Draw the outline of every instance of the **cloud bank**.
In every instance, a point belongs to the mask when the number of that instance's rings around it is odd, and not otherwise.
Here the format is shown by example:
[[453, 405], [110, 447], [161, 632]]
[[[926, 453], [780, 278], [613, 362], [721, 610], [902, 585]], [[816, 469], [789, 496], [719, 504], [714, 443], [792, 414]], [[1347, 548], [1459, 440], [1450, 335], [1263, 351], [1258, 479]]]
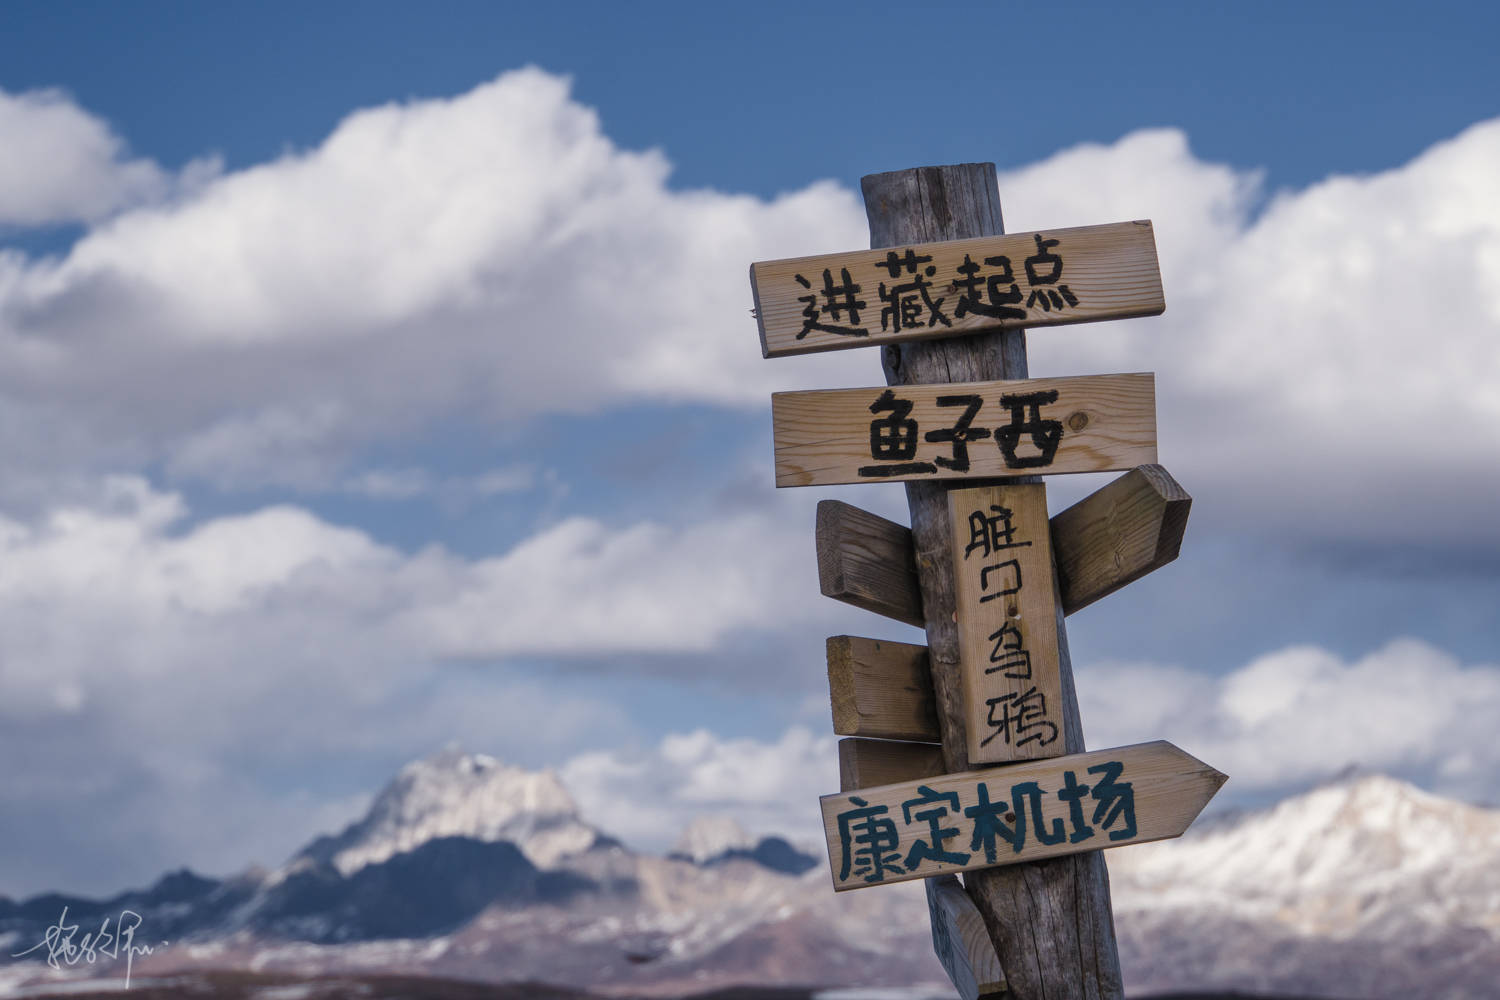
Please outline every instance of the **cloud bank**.
[[[428, 433], [445, 419], [509, 428], [538, 415], [687, 402], [762, 409], [771, 390], [877, 381], [870, 351], [770, 362], [758, 358], [745, 273], [748, 261], [861, 246], [866, 239], [855, 195], [826, 182], [769, 201], [713, 191], [672, 191], [665, 156], [618, 149], [559, 77], [522, 69], [458, 96], [355, 111], [317, 147], [214, 179], [96, 225], [62, 260], [0, 256], [0, 438], [11, 478], [160, 464], [171, 478], [237, 487], [325, 488], [378, 443]], [[1013, 231], [1151, 217], [1156, 223], [1168, 304], [1165, 317], [1033, 332], [1033, 371], [1047, 374], [1156, 369], [1163, 460], [1270, 531], [1405, 544], [1439, 536], [1500, 542], [1485, 500], [1500, 484], [1500, 196], [1490, 181], [1500, 164], [1500, 121], [1480, 123], [1396, 170], [1266, 194], [1256, 174], [1198, 160], [1178, 130], [1138, 131], [1111, 145], [1080, 146], [1000, 178]], [[103, 125], [55, 94], [7, 98], [12, 130], [45, 138], [63, 118], [94, 140], [68, 140], [121, 177], [155, 170], [120, 161]]]
[[[6, 153], [0, 160], [0, 234], [7, 227], [23, 228], [70, 223], [96, 223], [121, 210], [164, 199], [180, 181], [148, 159], [129, 159], [124, 140], [112, 131], [106, 122], [78, 107], [67, 95], [57, 89], [12, 94], [0, 90], [0, 146]], [[218, 168], [207, 159], [189, 166], [183, 179], [202, 181]]]
[[1493, 801], [1500, 782], [1500, 751], [1490, 733], [1500, 708], [1500, 667], [1493, 663], [1464, 664], [1441, 649], [1416, 639], [1396, 638], [1358, 658], [1346, 659], [1315, 646], [1293, 646], [1268, 653], [1217, 679], [1175, 667], [1134, 664], [1099, 664], [1080, 672], [1078, 687], [1090, 746], [1121, 745], [1161, 738], [1170, 740], [1231, 776], [1235, 792], [1273, 792], [1325, 779], [1351, 766], [1400, 775], [1439, 792], [1472, 801]]
[[[316, 147], [226, 175], [201, 166], [176, 174], [130, 154], [106, 124], [57, 93], [0, 96], [0, 199], [0, 228], [83, 222], [87, 231], [65, 255], [40, 259], [0, 249], [0, 717], [16, 777], [0, 795], [0, 813], [31, 817], [0, 884], [68, 887], [70, 856], [90, 856], [90, 878], [187, 862], [222, 871], [292, 830], [328, 829], [352, 809], [349, 788], [287, 781], [343, 757], [399, 744], [419, 753], [454, 738], [508, 756], [492, 734], [562, 759], [601, 823], [628, 836], [672, 839], [689, 811], [746, 810], [753, 828], [794, 827], [832, 768], [829, 741], [800, 732], [740, 744], [706, 732], [669, 736], [652, 750], [576, 755], [583, 739], [640, 740], [639, 728], [603, 698], [561, 697], [541, 669], [533, 682], [465, 686], [436, 670], [449, 662], [613, 665], [628, 656], [724, 676], [745, 639], [838, 631], [814, 591], [806, 524], [785, 525], [763, 503], [683, 522], [563, 515], [502, 551], [397, 550], [373, 531], [265, 494], [285, 490], [479, 502], [553, 472], [516, 446], [477, 478], [384, 460], [381, 450], [440, 438], [454, 425], [492, 436], [552, 417], [650, 418], [683, 402], [723, 412], [764, 410], [769, 391], [878, 381], [871, 351], [771, 362], [760, 359], [745, 271], [750, 261], [853, 248], [867, 240], [856, 195], [828, 182], [770, 199], [671, 187], [665, 155], [619, 149], [559, 77], [524, 69], [458, 96], [355, 111]], [[1265, 193], [1255, 174], [1197, 159], [1181, 132], [1157, 129], [1071, 150], [1001, 176], [1011, 230], [1154, 219], [1169, 309], [1163, 318], [1034, 331], [1034, 374], [1156, 369], [1162, 459], [1197, 498], [1193, 528], [1281, 537], [1297, 548], [1336, 544], [1500, 552], [1492, 499], [1500, 490], [1500, 121], [1480, 123], [1396, 170]], [[1404, 640], [1350, 661], [1313, 646], [1271, 652], [1221, 681], [1156, 665], [1085, 671], [1085, 719], [1095, 744], [1171, 737], [1254, 789], [1315, 777], [1351, 761], [1429, 775], [1438, 786], [1483, 796], [1500, 771], [1476, 720], [1494, 716], [1495, 667], [1458, 663], [1438, 648]], [[183, 499], [205, 484], [248, 498], [249, 512], [211, 518]], [[712, 491], [689, 470], [659, 490]]]
[[[1081, 669], [1078, 684], [1089, 747], [1102, 749], [1165, 738], [1231, 776], [1220, 802], [1286, 794], [1338, 775], [1350, 766], [1397, 775], [1459, 799], [1493, 802], [1500, 782], [1500, 751], [1492, 737], [1492, 721], [1500, 712], [1500, 665], [1463, 663], [1439, 649], [1417, 640], [1398, 639], [1351, 661], [1311, 645], [1272, 651], [1219, 678], [1159, 664], [1100, 664]], [[665, 850], [693, 815], [721, 811], [746, 818], [746, 826], [763, 833], [776, 832], [816, 846], [822, 843], [816, 797], [838, 790], [836, 739], [793, 726], [774, 741], [722, 739], [705, 730], [673, 734], [645, 751], [580, 754], [560, 771], [595, 823], [638, 845]]]

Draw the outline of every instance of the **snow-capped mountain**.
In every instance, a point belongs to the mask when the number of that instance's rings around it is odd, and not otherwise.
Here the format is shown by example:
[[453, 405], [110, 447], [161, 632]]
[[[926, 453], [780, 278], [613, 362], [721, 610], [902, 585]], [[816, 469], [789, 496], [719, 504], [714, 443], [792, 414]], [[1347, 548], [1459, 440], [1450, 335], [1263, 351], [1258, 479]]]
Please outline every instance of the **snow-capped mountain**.
[[752, 850], [756, 842], [735, 819], [726, 815], [705, 815], [696, 818], [684, 831], [671, 853], [701, 865], [730, 852]]
[[1500, 928], [1500, 813], [1439, 798], [1388, 777], [1372, 776], [1326, 785], [1264, 811], [1205, 824], [1190, 837], [1119, 852], [1110, 869], [1117, 884], [1130, 886], [1133, 903], [1141, 909], [1202, 904], [1249, 919], [1282, 921], [1299, 934], [1379, 935], [1396, 925], [1409, 934], [1414, 921], [1440, 930], [1458, 922]]
[[370, 864], [384, 861], [440, 837], [462, 837], [485, 842], [510, 841], [536, 866], [548, 869], [566, 856], [584, 852], [597, 843], [600, 833], [580, 820], [575, 803], [552, 771], [530, 772], [481, 754], [467, 754], [456, 747], [406, 765], [377, 797], [365, 817], [336, 836], [319, 838], [302, 851], [295, 860], [329, 864], [347, 876]]
[[1495, 997], [1500, 990], [1500, 813], [1436, 797], [1395, 779], [1376, 775], [1338, 780], [1262, 811], [1201, 822], [1181, 839], [1112, 851], [1109, 858], [1117, 926], [1135, 983], [1142, 988], [1163, 989], [1184, 985], [1347, 997]]
[[[0, 951], [8, 955], [40, 940], [62, 905], [83, 926], [126, 908], [141, 914], [141, 935], [174, 943], [135, 963], [139, 975], [208, 968], [247, 968], [298, 973], [394, 972], [493, 981], [531, 981], [659, 995], [702, 991], [731, 984], [941, 985], [919, 882], [833, 894], [825, 859], [809, 859], [775, 837], [756, 841], [722, 816], [694, 823], [667, 858], [637, 854], [578, 820], [572, 801], [556, 779], [450, 750], [404, 768], [356, 825], [309, 845], [283, 870], [218, 881], [178, 872], [147, 890], [100, 902], [44, 896], [18, 904], [0, 897]], [[1500, 812], [1445, 801], [1388, 778], [1374, 776], [1335, 782], [1259, 812], [1203, 820], [1180, 839], [1109, 852], [1122, 965], [1131, 994], [1211, 989], [1347, 998], [1496, 996], [1500, 965]], [[46, 972], [33, 962], [0, 964], [0, 987]]]
[[732, 817], [710, 815], [696, 818], [685, 830], [672, 852], [667, 855], [668, 859], [689, 861], [700, 866], [720, 865], [732, 860], [751, 860], [766, 868], [797, 876], [819, 865], [820, 861], [816, 856], [805, 854], [780, 837], [753, 838]]

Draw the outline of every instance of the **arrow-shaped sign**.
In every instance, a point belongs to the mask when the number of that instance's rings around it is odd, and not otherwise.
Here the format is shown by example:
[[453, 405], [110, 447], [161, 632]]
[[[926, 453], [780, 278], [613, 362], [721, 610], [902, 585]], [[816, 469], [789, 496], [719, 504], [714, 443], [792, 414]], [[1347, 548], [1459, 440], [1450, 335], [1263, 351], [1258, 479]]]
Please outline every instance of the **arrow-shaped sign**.
[[[1180, 551], [1192, 499], [1162, 465], [1144, 465], [1131, 470], [1051, 519], [1051, 537], [1057, 563], [1062, 608], [1069, 615], [1174, 560]], [[910, 529], [839, 500], [822, 500], [817, 507], [816, 542], [821, 592], [826, 596], [920, 627], [925, 623]]]
[[835, 889], [840, 891], [946, 873], [979, 869], [1180, 836], [1228, 777], [1165, 741], [1155, 742], [960, 773], [824, 796], [821, 803]]

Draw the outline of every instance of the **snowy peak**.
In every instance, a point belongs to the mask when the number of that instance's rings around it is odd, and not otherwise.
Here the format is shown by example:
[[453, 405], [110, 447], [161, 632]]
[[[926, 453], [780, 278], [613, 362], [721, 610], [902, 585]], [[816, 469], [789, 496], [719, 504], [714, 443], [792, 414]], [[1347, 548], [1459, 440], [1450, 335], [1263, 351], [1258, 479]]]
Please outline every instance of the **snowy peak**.
[[765, 868], [784, 874], [799, 875], [819, 864], [819, 858], [802, 852], [780, 837], [754, 838], [730, 817], [722, 815], [705, 815], [697, 818], [687, 827], [674, 848], [667, 856], [669, 860], [687, 860], [702, 868], [735, 861], [751, 861]]
[[705, 815], [696, 818], [684, 831], [670, 855], [686, 858], [701, 865], [734, 851], [750, 851], [758, 844], [734, 819], [725, 815]]
[[1109, 858], [1111, 875], [1133, 907], [1143, 910], [1193, 908], [1279, 922], [1301, 934], [1381, 934], [1400, 926], [1408, 936], [1414, 919], [1450, 927], [1473, 923], [1500, 937], [1500, 928], [1474, 907], [1476, 901], [1500, 897], [1500, 874], [1493, 861], [1500, 853], [1500, 812], [1436, 797], [1388, 776], [1364, 776], [1331, 782], [1259, 812], [1210, 820], [1178, 840], [1117, 850]]
[[484, 842], [511, 841], [538, 867], [549, 868], [566, 856], [590, 849], [598, 839], [598, 832], [580, 821], [575, 803], [552, 771], [534, 772], [504, 764], [491, 757], [451, 748], [406, 765], [376, 798], [367, 815], [335, 837], [320, 838], [303, 851], [298, 859], [331, 864], [343, 875], [413, 850], [436, 838], [465, 837]]

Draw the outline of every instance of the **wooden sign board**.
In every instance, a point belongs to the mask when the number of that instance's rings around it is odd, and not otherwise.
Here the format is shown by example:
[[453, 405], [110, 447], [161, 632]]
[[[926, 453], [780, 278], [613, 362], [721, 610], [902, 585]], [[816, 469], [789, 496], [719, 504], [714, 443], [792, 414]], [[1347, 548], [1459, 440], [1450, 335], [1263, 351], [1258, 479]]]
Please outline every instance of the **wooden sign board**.
[[839, 740], [838, 747], [841, 792], [906, 782], [943, 774], [945, 770], [941, 744], [852, 737]]
[[815, 536], [821, 594], [921, 627], [925, 624], [920, 587], [910, 529], [856, 507], [836, 501], [823, 500], [817, 506]]
[[960, 1000], [998, 999], [1007, 995], [1006, 977], [979, 911], [955, 876], [947, 875], [924, 880], [935, 953], [957, 990]]
[[[1051, 519], [1051, 533], [1063, 611], [1069, 615], [1174, 560], [1180, 552], [1192, 499], [1162, 465], [1144, 465], [1131, 470]], [[911, 529], [838, 500], [824, 499], [817, 505], [816, 542], [820, 583], [823, 595], [917, 626], [925, 623], [916, 569]]]
[[1061, 686], [1053, 561], [1044, 484], [1024, 483], [950, 490], [956, 617], [968, 758], [973, 765], [1060, 756], [1064, 751]]
[[1005, 865], [1180, 836], [1227, 777], [1166, 741], [939, 776], [824, 796], [820, 800], [836, 892], [936, 875]]
[[764, 357], [771, 357], [966, 334], [988, 329], [1055, 325], [1161, 314], [1165, 307], [1152, 224], [1140, 221], [752, 263], [750, 276]]
[[1044, 473], [1093, 472], [1126, 469], [1156, 461], [1154, 375], [1141, 373], [1095, 376], [774, 393], [772, 399], [777, 487], [905, 480], [1006, 477]]
[[1178, 558], [1191, 506], [1191, 497], [1161, 465], [1144, 465], [1129, 472], [1053, 517], [1051, 527], [1064, 612], [1070, 614], [1142, 577]]
[[834, 733], [846, 736], [867, 736], [893, 740], [940, 741], [927, 646], [843, 635], [827, 638], [826, 653]]

